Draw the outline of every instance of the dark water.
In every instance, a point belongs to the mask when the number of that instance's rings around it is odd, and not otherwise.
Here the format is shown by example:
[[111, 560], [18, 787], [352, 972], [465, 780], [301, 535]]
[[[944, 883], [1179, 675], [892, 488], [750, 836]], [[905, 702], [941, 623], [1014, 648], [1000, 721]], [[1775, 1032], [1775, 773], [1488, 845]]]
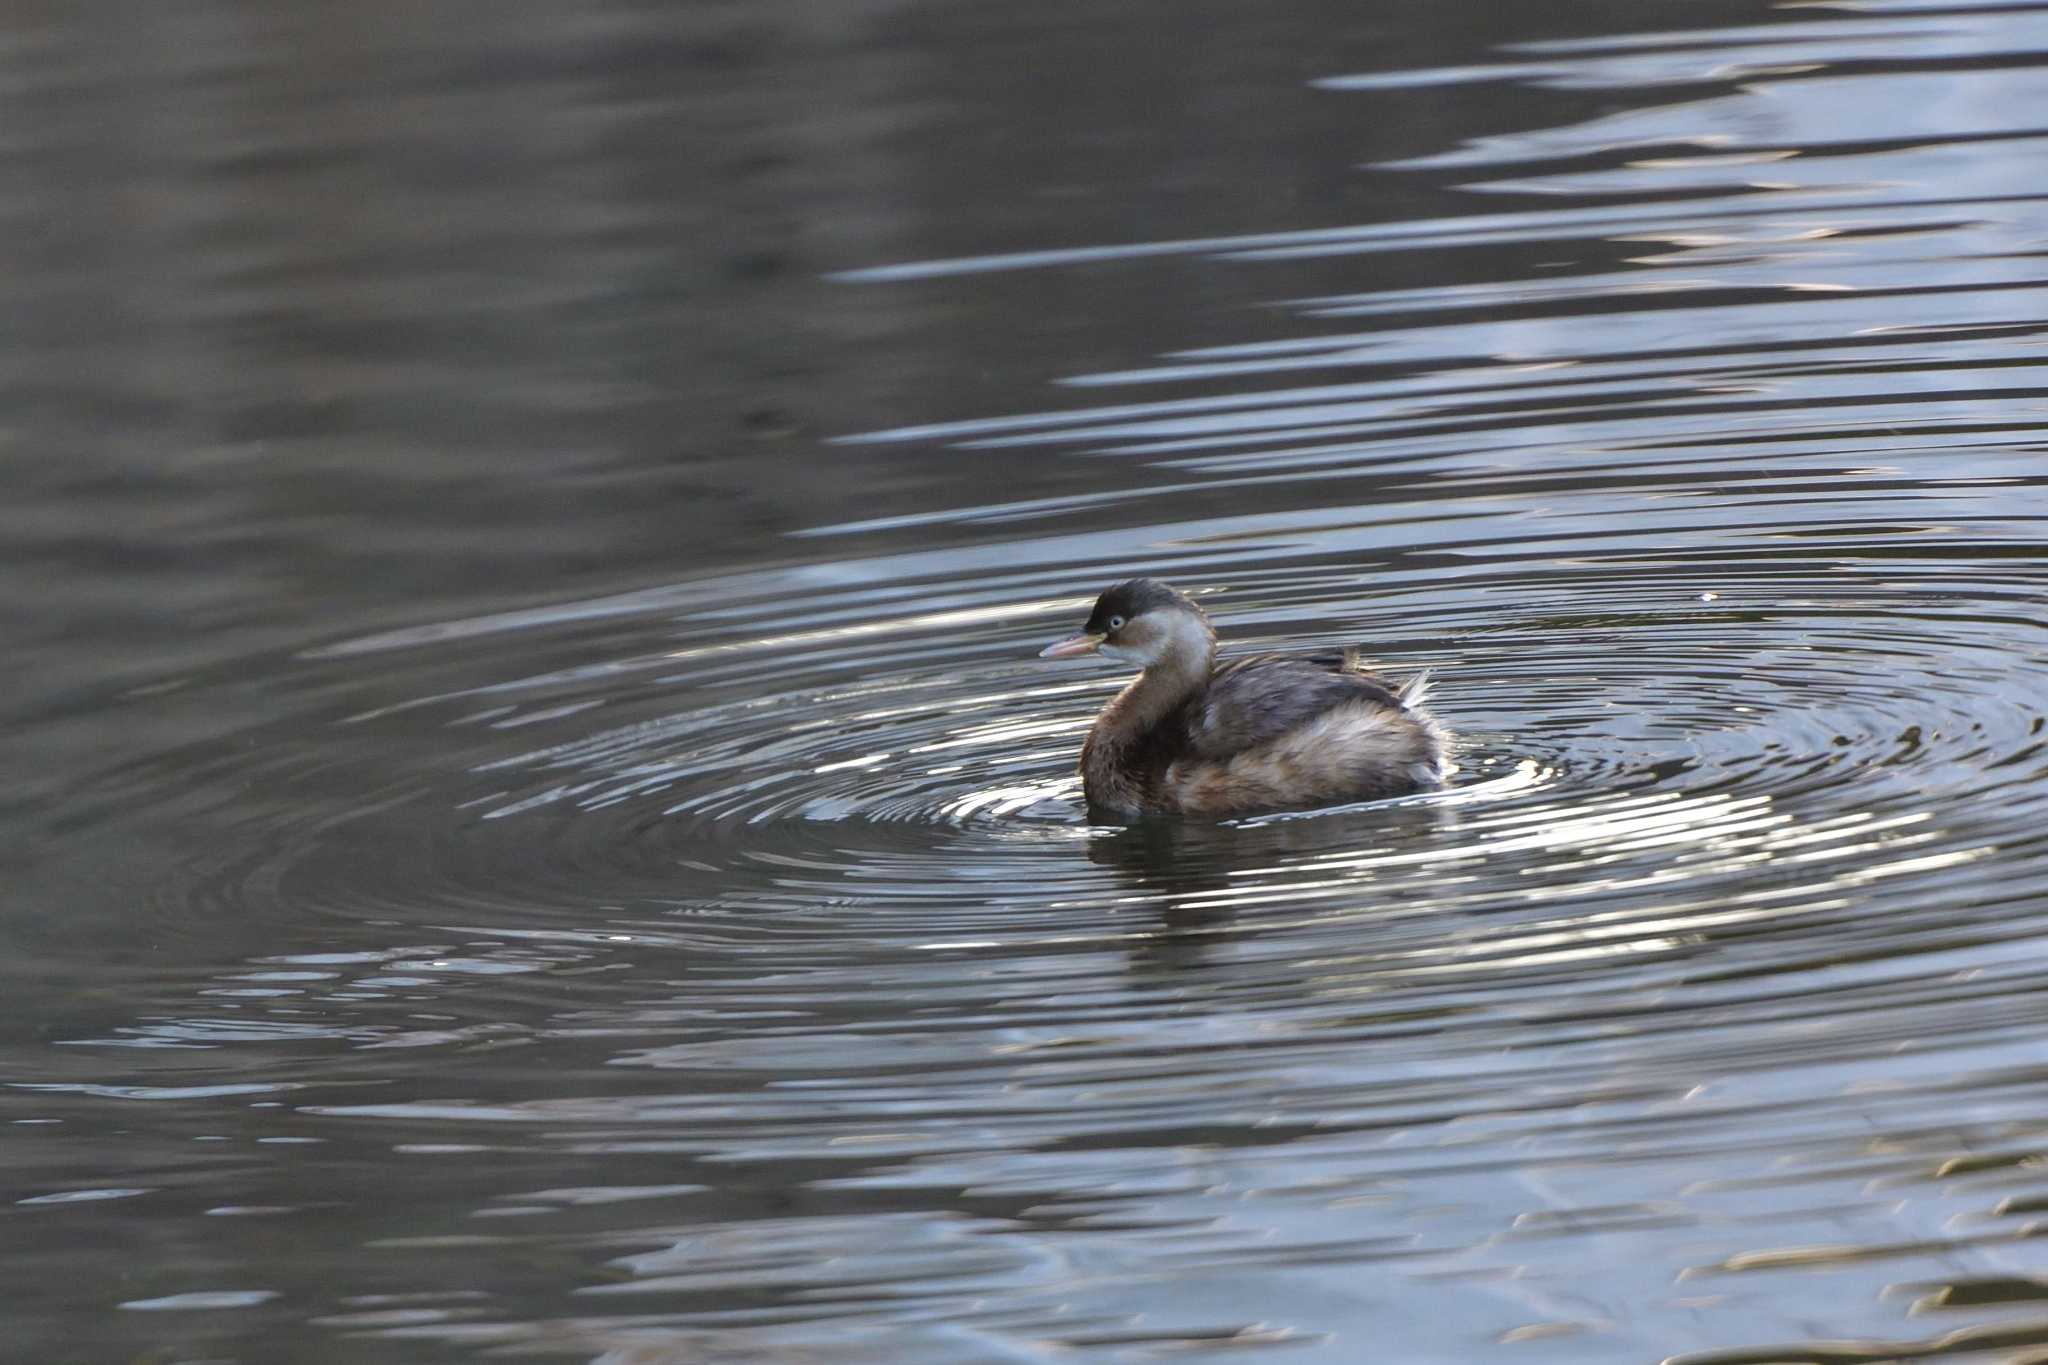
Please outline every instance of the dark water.
[[[2048, 639], [2047, 7], [2027, 4], [1095, 5], [739, 4], [25, 7], [5, 27], [0, 634], [9, 657], [0, 723], [0, 1284], [8, 1358], [44, 1361], [980, 1361], [1256, 1358], [1408, 1362], [2036, 1360], [2048, 1343]], [[1109, 579], [1144, 570], [1197, 590], [1236, 643], [1361, 642], [1393, 673], [1431, 668], [1464, 750], [1443, 797], [1213, 828], [1090, 828], [1070, 764], [1110, 673], [1032, 659]]]

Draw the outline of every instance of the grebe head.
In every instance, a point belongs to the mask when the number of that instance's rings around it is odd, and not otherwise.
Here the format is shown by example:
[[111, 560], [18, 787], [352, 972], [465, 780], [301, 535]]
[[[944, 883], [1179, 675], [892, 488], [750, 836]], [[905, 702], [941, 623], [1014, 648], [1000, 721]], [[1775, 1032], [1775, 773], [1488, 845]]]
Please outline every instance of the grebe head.
[[1100, 595], [1082, 633], [1048, 646], [1039, 657], [1062, 658], [1096, 652], [1121, 662], [1147, 667], [1170, 660], [1206, 666], [1214, 649], [1214, 636], [1204, 612], [1193, 600], [1159, 580], [1138, 577], [1115, 585]]

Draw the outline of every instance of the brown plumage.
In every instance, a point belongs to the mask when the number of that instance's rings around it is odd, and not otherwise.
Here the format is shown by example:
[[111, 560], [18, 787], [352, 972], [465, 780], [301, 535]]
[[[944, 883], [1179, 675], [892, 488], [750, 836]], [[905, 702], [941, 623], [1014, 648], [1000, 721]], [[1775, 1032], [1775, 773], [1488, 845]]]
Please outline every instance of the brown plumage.
[[1101, 594], [1082, 634], [1048, 647], [1041, 657], [1068, 657], [1094, 652], [1143, 668], [1101, 712], [1083, 747], [1080, 768], [1091, 808], [1126, 818], [1153, 813], [1219, 817], [1405, 794], [1442, 785], [1447, 735], [1423, 707], [1428, 685], [1421, 677], [1395, 688], [1366, 671], [1355, 650], [1319, 655], [1260, 654], [1217, 662], [1215, 635], [1199, 605], [1158, 580], [1139, 578], [1118, 584]]

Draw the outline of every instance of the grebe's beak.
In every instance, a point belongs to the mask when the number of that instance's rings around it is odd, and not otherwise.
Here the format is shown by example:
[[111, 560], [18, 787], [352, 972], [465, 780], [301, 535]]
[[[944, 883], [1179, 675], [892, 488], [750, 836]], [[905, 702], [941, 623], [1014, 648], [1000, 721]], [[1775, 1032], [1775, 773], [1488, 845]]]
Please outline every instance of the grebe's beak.
[[1039, 654], [1039, 658], [1063, 658], [1076, 657], [1097, 651], [1105, 639], [1105, 635], [1083, 633], [1060, 641], [1045, 648]]

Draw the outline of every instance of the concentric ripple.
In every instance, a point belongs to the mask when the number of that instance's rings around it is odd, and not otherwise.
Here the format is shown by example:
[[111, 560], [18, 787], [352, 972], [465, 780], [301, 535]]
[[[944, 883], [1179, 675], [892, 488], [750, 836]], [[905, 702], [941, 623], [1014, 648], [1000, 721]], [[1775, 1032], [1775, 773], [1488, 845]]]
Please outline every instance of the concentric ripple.
[[[1234, 576], [1213, 563], [1174, 575], [1208, 602], [1228, 641], [1252, 648], [1359, 639], [1394, 673], [1433, 672], [1441, 714], [1458, 730], [1458, 775], [1445, 794], [1163, 832], [1089, 827], [1072, 765], [1089, 719], [1122, 677], [1099, 666], [1039, 663], [1032, 647], [1085, 608], [1086, 598], [1031, 595], [1044, 573], [918, 587], [916, 612], [874, 602], [872, 591], [812, 592], [774, 583], [746, 608], [721, 584], [694, 585], [612, 638], [615, 660], [520, 675], [535, 629], [476, 633], [463, 667], [503, 679], [337, 714], [327, 730], [280, 744], [268, 760], [278, 774], [343, 767], [364, 747], [415, 755], [367, 808], [313, 813], [262, 835], [263, 860], [208, 873], [207, 902], [275, 894], [342, 919], [513, 925], [596, 904], [616, 927], [724, 951], [832, 955], [819, 935], [920, 951], [974, 944], [1086, 946], [1167, 932], [1169, 924], [1102, 917], [1135, 904], [1225, 916], [1212, 937], [1309, 923], [1333, 933], [1389, 933], [1389, 921], [1474, 913], [1518, 943], [1541, 886], [1564, 887], [1604, 939], [1627, 938], [1638, 912], [1656, 925], [1641, 947], [1680, 945], [1673, 928], [1801, 913], [1905, 878], [1917, 887], [2035, 841], [2048, 765], [2048, 716], [2029, 672], [2048, 647], [2023, 585], [1939, 559], [1916, 572], [1921, 545], [1878, 531], [1821, 561], [1780, 558], [1776, 525], [1748, 533], [1759, 554], [1674, 565], [1631, 545], [1682, 531], [1641, 526], [1598, 562], [1489, 564], [1475, 573], [1463, 543], [1372, 573], [1319, 562]], [[320, 668], [360, 668], [387, 683], [390, 657], [437, 647], [405, 635], [325, 647]], [[886, 559], [865, 565], [900, 602], [906, 587]], [[687, 599], [720, 603], [699, 642]], [[1477, 511], [1454, 523], [1469, 538], [1487, 519]], [[222, 768], [223, 779], [249, 782], [247, 760]], [[186, 781], [207, 766], [178, 755]], [[1757, 891], [1760, 868], [1786, 884]]]

